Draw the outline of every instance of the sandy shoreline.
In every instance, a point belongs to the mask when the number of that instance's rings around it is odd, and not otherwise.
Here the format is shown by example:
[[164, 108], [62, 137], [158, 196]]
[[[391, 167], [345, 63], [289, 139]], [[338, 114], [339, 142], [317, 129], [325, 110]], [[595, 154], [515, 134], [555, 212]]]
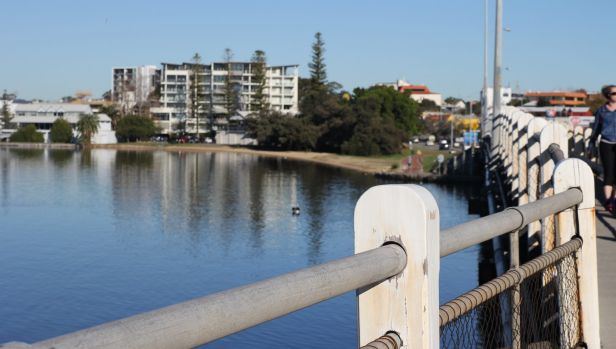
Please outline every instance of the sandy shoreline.
[[[257, 150], [244, 147], [210, 144], [188, 144], [176, 145], [145, 143], [124, 143], [108, 145], [92, 145], [92, 149], [109, 149], [135, 151], [197, 152], [206, 153], [222, 152], [244, 154], [265, 157], [269, 157], [305, 161], [333, 167], [351, 170], [383, 179], [404, 182], [459, 182], [464, 183], [477, 181], [479, 177], [436, 175], [427, 172], [418, 177], [410, 177], [403, 173], [400, 164], [400, 159], [384, 157], [368, 157], [341, 155], [329, 153], [290, 151], [271, 151]], [[0, 143], [0, 147], [13, 148], [41, 148], [64, 149], [75, 149], [75, 144], [41, 144], [19, 143]]]
[[393, 162], [387, 159], [361, 157], [340, 155], [329, 153], [306, 152], [294, 151], [271, 151], [257, 150], [241, 147], [235, 147], [223, 145], [208, 144], [182, 145], [129, 144], [115, 144], [113, 145], [93, 145], [92, 148], [103, 149], [132, 150], [139, 151], [156, 151], [179, 152], [221, 152], [247, 154], [257, 156], [272, 157], [312, 162], [335, 167], [353, 170], [367, 174], [378, 174], [388, 172], [396, 172], [391, 170]]

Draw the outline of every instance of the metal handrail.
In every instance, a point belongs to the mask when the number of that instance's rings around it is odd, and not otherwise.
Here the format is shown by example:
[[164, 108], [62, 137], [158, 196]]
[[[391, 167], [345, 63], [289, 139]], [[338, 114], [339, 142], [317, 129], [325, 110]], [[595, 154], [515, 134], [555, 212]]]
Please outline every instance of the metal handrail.
[[514, 207], [510, 207], [503, 211], [449, 228], [441, 231], [440, 242], [440, 256], [443, 257], [456, 252], [483, 242], [493, 238], [519, 229], [532, 222], [562, 211], [582, 202], [583, 194], [579, 188], [572, 188], [564, 192], [520, 206]]
[[4, 349], [20, 348], [39, 349], [66, 349], [89, 348], [103, 349], [120, 348], [144, 348], [153, 349], [192, 348], [212, 341], [320, 302], [354, 290], [375, 284], [398, 274], [405, 269], [407, 258], [404, 249], [397, 244], [389, 244], [366, 252], [244, 286], [93, 327], [29, 345], [24, 343], [8, 343], [0, 346]]
[[554, 143], [551, 143], [547, 149], [552, 159], [555, 163], [558, 163], [566, 159], [563, 152], [558, 144]]

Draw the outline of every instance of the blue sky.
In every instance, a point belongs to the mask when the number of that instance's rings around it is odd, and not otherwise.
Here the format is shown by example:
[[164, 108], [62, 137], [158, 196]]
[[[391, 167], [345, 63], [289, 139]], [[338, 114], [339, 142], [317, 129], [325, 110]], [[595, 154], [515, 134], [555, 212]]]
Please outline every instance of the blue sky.
[[[379, 1], [353, 0], [274, 1], [270, 0], [200, 1], [194, 0], [152, 1], [68, 1], [19, 0], [3, 1], [0, 12], [0, 88], [17, 92], [20, 98], [57, 99], [80, 90], [88, 90], [97, 97], [110, 88], [111, 67], [188, 61], [196, 51], [207, 61], [220, 60], [226, 47], [232, 48], [237, 60], [248, 60], [255, 49], [265, 50], [270, 64], [300, 64], [300, 75], [307, 76], [314, 32], [321, 31], [326, 44], [326, 61], [329, 79], [340, 82], [347, 89], [403, 78], [412, 83], [425, 84], [446, 97], [477, 98], [483, 80], [483, 0]], [[615, 33], [612, 33], [616, 4], [614, 0], [504, 0], [504, 26], [512, 30], [504, 33], [503, 53], [504, 83], [525, 90], [568, 89], [583, 88], [597, 91], [602, 84], [614, 83]], [[490, 31], [494, 30], [494, 0], [490, 0]], [[490, 36], [490, 50], [494, 42]]]

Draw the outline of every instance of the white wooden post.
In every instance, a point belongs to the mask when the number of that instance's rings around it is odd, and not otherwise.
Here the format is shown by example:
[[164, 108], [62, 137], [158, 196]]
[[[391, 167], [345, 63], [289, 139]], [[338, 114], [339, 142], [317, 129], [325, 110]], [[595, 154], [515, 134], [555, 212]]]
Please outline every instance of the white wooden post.
[[[554, 189], [556, 194], [574, 187], [580, 188], [583, 193], [583, 201], [578, 206], [579, 233], [583, 241], [583, 245], [577, 253], [577, 269], [582, 337], [583, 341], [587, 344], [590, 349], [600, 349], [600, 334], [599, 309], [596, 238], [594, 177], [592, 171], [588, 165], [579, 159], [568, 159], [558, 164], [554, 171]], [[560, 244], [568, 241], [576, 234], [573, 209], [569, 209], [558, 214], [558, 243]], [[603, 311], [611, 311], [610, 308]]]
[[501, 108], [501, 114], [499, 128], [499, 135], [500, 133], [499, 140], [499, 166], [503, 166], [504, 153], [506, 145], [506, 139], [505, 139], [507, 123], [507, 117], [503, 110]]
[[355, 253], [367, 251], [391, 242], [399, 244], [406, 250], [408, 260], [405, 270], [400, 274], [375, 286], [358, 291], [358, 309], [359, 345], [363, 346], [390, 331], [397, 331], [403, 342], [403, 348], [439, 348], [439, 272], [440, 264], [439, 241], [439, 213], [437, 205], [431, 194], [424, 188], [417, 185], [382, 185], [371, 188], [360, 197], [355, 208]]
[[[552, 178], [555, 165], [548, 151], [548, 147], [552, 144], [558, 144], [566, 159], [568, 156], [568, 146], [567, 129], [562, 125], [556, 122], [552, 121], [542, 129], [540, 136], [540, 189], [540, 198], [546, 198], [552, 196], [554, 193]], [[541, 219], [541, 251], [544, 253], [553, 249], [555, 240], [554, 233], [554, 214]]]
[[520, 111], [515, 111], [512, 116], [511, 139], [510, 157], [511, 177], [511, 191], [514, 196], [513, 199], [516, 200], [519, 196], [519, 182], [518, 178], [519, 174], [519, 166], [518, 162], [519, 154], [519, 150], [518, 143], [519, 145], [520, 127], [519, 125], [520, 121], [520, 117], [524, 113]]
[[498, 159], [499, 154], [500, 150], [500, 138], [497, 137], [500, 136], [500, 130], [502, 122], [502, 116], [494, 114], [492, 116], [492, 128], [491, 135], [492, 133], [491, 143], [492, 141], [491, 148], [491, 152], [490, 154], [492, 159]]
[[505, 131], [505, 136], [506, 144], [505, 142], [504, 162], [506, 173], [506, 182], [511, 184], [512, 175], [511, 168], [511, 164], [512, 156], [511, 158], [512, 146], [512, 135], [513, 115], [512, 111], [508, 107], [506, 111], [507, 119], [507, 127]]
[[[527, 147], [527, 163], [528, 175], [527, 179], [528, 193], [528, 201], [531, 202], [536, 201], [539, 197], [538, 183], [540, 182], [539, 177], [539, 160], [541, 152], [539, 143], [534, 138], [535, 134], [539, 133], [541, 130], [547, 123], [543, 118], [533, 118], [529, 123], [527, 127], [528, 142]], [[532, 238], [540, 232], [540, 222], [536, 221], [528, 224], [528, 234], [529, 242], [531, 242]]]
[[518, 150], [518, 193], [519, 191], [518, 200], [518, 205], [522, 205], [528, 203], [528, 177], [527, 164], [528, 154], [527, 150], [528, 138], [528, 123], [532, 120], [533, 116], [527, 113], [523, 113], [518, 120], [519, 135]]

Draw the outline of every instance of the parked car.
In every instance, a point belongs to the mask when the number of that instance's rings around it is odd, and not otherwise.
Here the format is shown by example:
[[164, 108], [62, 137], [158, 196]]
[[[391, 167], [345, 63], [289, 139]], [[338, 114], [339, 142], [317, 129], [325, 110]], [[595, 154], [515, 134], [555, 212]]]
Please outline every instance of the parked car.
[[446, 140], [441, 140], [439, 143], [439, 150], [447, 150], [451, 147], [450, 146]]

